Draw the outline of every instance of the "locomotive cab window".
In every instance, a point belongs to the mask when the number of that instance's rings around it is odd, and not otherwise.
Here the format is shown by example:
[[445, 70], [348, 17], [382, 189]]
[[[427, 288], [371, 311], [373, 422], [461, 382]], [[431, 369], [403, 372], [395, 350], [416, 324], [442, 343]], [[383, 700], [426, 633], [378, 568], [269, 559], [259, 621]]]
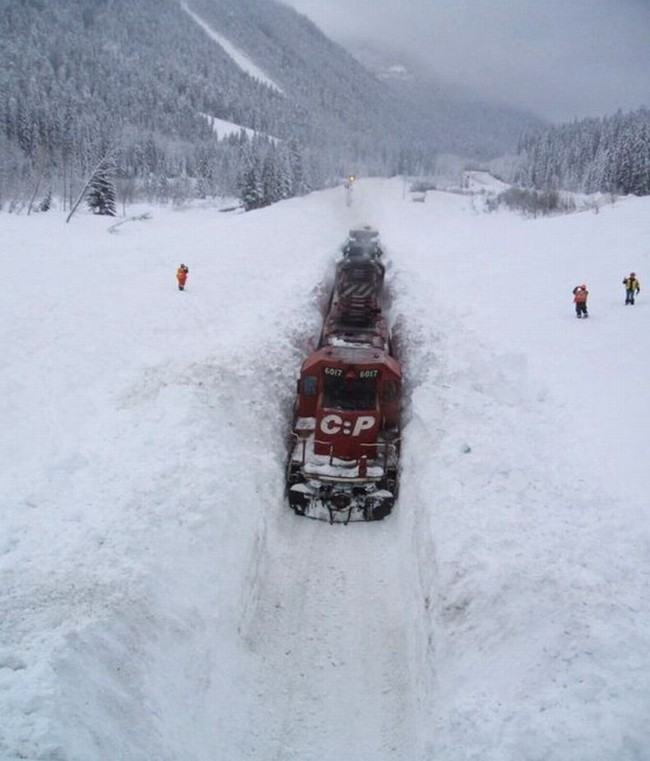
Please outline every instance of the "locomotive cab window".
[[394, 402], [398, 397], [398, 382], [391, 380], [383, 382], [382, 393], [382, 402]]
[[377, 377], [347, 378], [342, 375], [338, 376], [325, 374], [324, 379], [324, 389], [323, 404], [325, 408], [345, 410], [371, 410], [376, 408], [377, 388]]
[[308, 397], [312, 397], [317, 394], [318, 380], [316, 376], [309, 375], [304, 377], [303, 382], [303, 392], [304, 396]]

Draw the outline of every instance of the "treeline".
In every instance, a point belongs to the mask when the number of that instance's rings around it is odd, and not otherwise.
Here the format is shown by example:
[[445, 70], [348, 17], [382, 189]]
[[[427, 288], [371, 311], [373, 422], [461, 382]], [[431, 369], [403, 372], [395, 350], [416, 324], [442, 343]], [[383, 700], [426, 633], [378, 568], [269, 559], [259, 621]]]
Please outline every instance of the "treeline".
[[278, 201], [307, 193], [311, 188], [305, 169], [302, 154], [298, 145], [294, 140], [287, 145], [278, 145], [273, 141], [261, 141], [257, 140], [248, 145], [244, 144], [241, 152], [242, 173], [240, 177], [240, 196], [246, 211], [267, 206]]
[[620, 194], [650, 195], [650, 110], [642, 108], [627, 114], [619, 112], [609, 117], [584, 119], [526, 135], [521, 140], [519, 150], [521, 161], [515, 179], [520, 185], [545, 190], [563, 189], [586, 193], [605, 192]]
[[318, 164], [305, 159], [311, 154], [294, 140], [280, 142], [263, 136], [250, 137], [242, 130], [221, 141], [205, 141], [193, 146], [178, 144], [158, 135], [122, 140], [101, 131], [87, 141], [65, 141], [60, 145], [46, 147], [41, 144], [29, 152], [10, 142], [5, 135], [0, 135], [0, 210], [19, 212], [34, 206], [47, 211], [55, 197], [64, 211], [69, 208], [101, 159], [108, 156], [105, 178], [120, 209], [138, 200], [181, 204], [193, 198], [203, 199], [225, 195], [239, 198], [247, 209], [258, 208], [283, 199], [306, 193], [313, 187], [322, 187], [328, 182]]
[[[273, 90], [246, 75], [174, 2], [142, 0], [135, 4], [120, 0], [63, 0], [54, 4], [41, 0], [0, 0], [0, 117], [0, 206], [14, 212], [55, 196], [68, 208], [100, 159], [111, 154], [110, 180], [122, 204], [143, 197], [155, 201], [180, 200], [191, 196], [241, 195], [247, 167], [262, 161], [268, 153], [278, 154], [278, 162], [285, 160], [282, 151], [272, 151], [264, 138], [250, 139], [245, 132], [219, 140], [205, 114], [255, 128], [292, 140], [285, 100]], [[303, 151], [304, 174], [310, 172], [309, 148], [292, 141], [292, 152]], [[322, 182], [322, 176], [317, 172], [307, 181]]]
[[247, 209], [257, 208], [327, 185], [327, 179], [317, 162], [309, 162], [310, 152], [295, 140], [279, 141], [263, 136], [250, 136], [242, 130], [220, 141], [215, 138], [194, 145], [177, 143], [159, 135], [125, 138], [99, 131], [87, 140], [72, 140], [48, 146], [41, 144], [29, 152], [0, 134], [0, 210], [19, 212], [33, 208], [48, 210], [56, 198], [63, 210], [68, 210], [102, 158], [106, 158], [103, 179], [107, 184], [119, 210], [138, 200], [160, 203], [182, 204], [191, 199], [203, 199], [225, 196], [237, 197]]
[[[213, 5], [197, 2], [193, 6], [244, 49], [250, 49], [284, 89], [281, 93], [244, 73], [175, 0], [0, 0], [0, 207], [12, 211], [38, 206], [52, 196], [68, 209], [101, 158], [111, 153], [111, 180], [119, 205], [140, 198], [162, 201], [219, 195], [239, 196], [249, 209], [329, 184], [352, 171], [369, 174], [388, 174], [412, 170], [431, 161], [434, 151], [415, 138], [374, 78], [292, 9], [264, 0], [221, 0]], [[211, 127], [210, 116], [256, 131], [256, 136], [242, 132], [220, 140]], [[230, 27], [223, 19], [236, 19]]]

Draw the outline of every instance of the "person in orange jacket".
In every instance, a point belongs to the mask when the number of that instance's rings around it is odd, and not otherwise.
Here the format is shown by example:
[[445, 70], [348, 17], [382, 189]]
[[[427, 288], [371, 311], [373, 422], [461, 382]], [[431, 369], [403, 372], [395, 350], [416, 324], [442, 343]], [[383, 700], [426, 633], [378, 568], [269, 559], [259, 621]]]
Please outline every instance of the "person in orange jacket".
[[186, 283], [189, 272], [189, 268], [184, 264], [180, 264], [176, 274], [178, 285], [179, 290], [183, 291]]
[[577, 318], [588, 318], [587, 305], [587, 299], [589, 293], [585, 284], [577, 286], [573, 289], [574, 300]]

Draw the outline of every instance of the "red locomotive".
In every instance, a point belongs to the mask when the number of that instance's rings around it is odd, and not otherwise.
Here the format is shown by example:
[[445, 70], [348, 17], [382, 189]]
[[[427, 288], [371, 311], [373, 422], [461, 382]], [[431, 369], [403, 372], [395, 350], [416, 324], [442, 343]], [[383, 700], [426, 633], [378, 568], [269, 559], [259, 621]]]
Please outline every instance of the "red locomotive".
[[287, 472], [289, 503], [297, 514], [335, 522], [381, 520], [390, 513], [397, 495], [399, 470], [401, 378], [401, 367], [392, 353], [389, 325], [382, 311], [384, 269], [378, 235], [371, 227], [351, 231], [338, 264], [328, 313], [325, 319], [318, 349], [302, 365], [298, 388], [291, 448]]

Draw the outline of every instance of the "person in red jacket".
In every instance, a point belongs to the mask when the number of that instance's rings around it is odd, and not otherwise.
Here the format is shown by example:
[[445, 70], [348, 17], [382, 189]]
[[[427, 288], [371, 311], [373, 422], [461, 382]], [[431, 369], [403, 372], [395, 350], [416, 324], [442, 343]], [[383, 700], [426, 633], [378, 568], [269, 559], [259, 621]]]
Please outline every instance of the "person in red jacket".
[[176, 277], [177, 277], [178, 285], [179, 290], [183, 291], [186, 283], [189, 272], [189, 268], [185, 264], [181, 264], [177, 270]]
[[587, 303], [587, 299], [589, 293], [585, 284], [576, 286], [573, 290], [575, 308], [577, 318], [588, 318]]

